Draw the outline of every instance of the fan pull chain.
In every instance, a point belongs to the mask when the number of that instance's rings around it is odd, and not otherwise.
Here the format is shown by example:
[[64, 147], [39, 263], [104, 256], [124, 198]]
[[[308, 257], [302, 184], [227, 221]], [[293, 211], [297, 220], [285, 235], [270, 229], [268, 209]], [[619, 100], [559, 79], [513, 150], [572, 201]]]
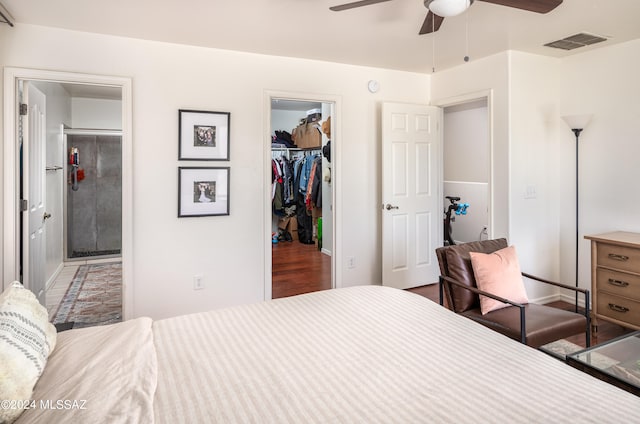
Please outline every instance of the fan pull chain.
[[435, 16], [434, 14], [432, 21], [431, 19], [432, 27], [432, 34], [431, 32], [432, 38], [432, 73], [435, 73], [435, 40], [436, 36], [435, 27]]
[[468, 9], [465, 13], [465, 45], [466, 43], [465, 50], [465, 54], [464, 59], [463, 57], [464, 62], [469, 62], [470, 59], [469, 56], [469, 11]]

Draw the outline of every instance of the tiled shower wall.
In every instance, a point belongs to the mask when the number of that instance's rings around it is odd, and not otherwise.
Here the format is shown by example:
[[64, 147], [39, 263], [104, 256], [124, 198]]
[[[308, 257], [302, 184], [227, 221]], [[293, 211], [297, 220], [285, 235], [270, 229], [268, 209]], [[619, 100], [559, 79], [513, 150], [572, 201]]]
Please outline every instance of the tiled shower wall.
[[121, 162], [121, 137], [102, 135], [68, 135], [67, 140], [67, 148], [78, 147], [80, 168], [84, 170], [85, 178], [79, 182], [77, 191], [73, 191], [68, 184], [67, 211], [67, 254], [69, 258], [117, 254], [121, 251], [121, 181], [122, 177]]

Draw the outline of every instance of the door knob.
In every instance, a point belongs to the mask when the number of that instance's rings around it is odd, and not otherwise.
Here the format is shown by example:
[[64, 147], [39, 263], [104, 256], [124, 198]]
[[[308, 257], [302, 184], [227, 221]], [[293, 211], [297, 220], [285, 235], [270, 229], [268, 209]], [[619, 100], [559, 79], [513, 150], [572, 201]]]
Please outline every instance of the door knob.
[[51, 218], [52, 215], [49, 213], [45, 212], [43, 216], [43, 221], [48, 219]]
[[385, 208], [386, 210], [399, 209], [399, 207], [398, 206], [394, 206], [390, 204], [386, 204]]

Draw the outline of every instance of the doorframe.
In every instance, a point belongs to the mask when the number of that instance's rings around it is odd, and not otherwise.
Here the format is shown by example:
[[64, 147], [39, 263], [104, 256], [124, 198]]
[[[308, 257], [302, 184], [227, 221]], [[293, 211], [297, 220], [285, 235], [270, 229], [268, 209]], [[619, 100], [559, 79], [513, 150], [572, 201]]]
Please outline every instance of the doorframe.
[[19, 230], [19, 168], [18, 127], [19, 123], [18, 104], [18, 80], [110, 86], [120, 88], [122, 95], [122, 266], [122, 303], [124, 320], [133, 317], [134, 292], [132, 283], [133, 279], [133, 173], [132, 122], [132, 82], [131, 78], [13, 67], [5, 67], [4, 72], [3, 113], [4, 131], [3, 166], [4, 164], [3, 186], [3, 287], [8, 285], [19, 278], [19, 252], [21, 237]]
[[487, 122], [489, 146], [489, 170], [488, 174], [489, 178], [488, 185], [488, 211], [489, 227], [487, 233], [487, 237], [491, 240], [494, 236], [495, 227], [494, 218], [494, 199], [495, 195], [494, 178], [494, 146], [493, 103], [493, 89], [483, 90], [445, 98], [432, 101], [431, 105], [439, 107], [443, 109], [443, 114], [442, 125], [443, 129], [442, 134], [442, 144], [440, 163], [441, 161], [441, 173], [440, 188], [443, 189], [444, 179], [443, 175], [444, 169], [444, 108], [486, 99], [487, 105]]
[[337, 95], [329, 95], [314, 93], [306, 93], [269, 90], [264, 90], [264, 96], [263, 136], [264, 134], [263, 163], [264, 194], [263, 203], [263, 224], [262, 228], [264, 252], [264, 300], [272, 300], [272, 241], [271, 236], [272, 210], [269, 206], [271, 202], [271, 136], [272, 132], [271, 123], [271, 101], [275, 99], [323, 103], [333, 103], [333, 108], [331, 136], [332, 161], [331, 174], [333, 215], [331, 268], [332, 288], [342, 288], [342, 263], [340, 253], [342, 249], [342, 239], [339, 235], [342, 227], [342, 202], [340, 202], [342, 190], [341, 177], [341, 164], [342, 160], [341, 143], [341, 123], [342, 97]]

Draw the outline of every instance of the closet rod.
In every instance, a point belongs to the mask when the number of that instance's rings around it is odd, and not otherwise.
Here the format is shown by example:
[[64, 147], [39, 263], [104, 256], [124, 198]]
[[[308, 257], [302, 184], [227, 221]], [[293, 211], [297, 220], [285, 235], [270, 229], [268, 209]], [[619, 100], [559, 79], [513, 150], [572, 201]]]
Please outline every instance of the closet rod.
[[320, 151], [322, 148], [322, 146], [315, 147], [299, 148], [300, 147], [292, 148], [276, 146], [273, 146], [271, 150], [288, 151]]

